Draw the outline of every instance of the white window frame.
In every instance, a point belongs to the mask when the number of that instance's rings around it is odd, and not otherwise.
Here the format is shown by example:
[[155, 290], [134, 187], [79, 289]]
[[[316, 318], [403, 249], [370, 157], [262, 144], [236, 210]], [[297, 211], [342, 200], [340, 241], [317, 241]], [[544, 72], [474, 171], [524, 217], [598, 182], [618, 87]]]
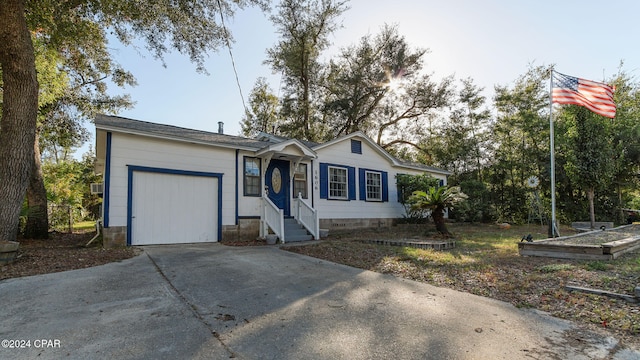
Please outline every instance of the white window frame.
[[[365, 171], [365, 179], [364, 183], [365, 187], [366, 201], [382, 201], [382, 173], [373, 171]], [[369, 186], [373, 187], [377, 187], [378, 197], [370, 196]], [[378, 184], [369, 184], [370, 175], [378, 175]]]
[[[261, 189], [262, 173], [261, 175], [262, 167], [262, 162], [260, 158], [255, 157], [245, 156], [243, 163], [243, 196], [252, 197], [258, 197], [262, 196]], [[253, 192], [247, 191], [249, 186], [248, 179], [257, 180], [258, 184], [257, 190], [257, 192]], [[247, 172], [247, 165], [250, 161], [253, 163], [257, 164], [257, 175], [253, 174]]]
[[[302, 198], [307, 199], [308, 197], [308, 174], [307, 176], [308, 165], [305, 163], [299, 163], [296, 168], [294, 172], [294, 197], [298, 198], [298, 192], [302, 192]], [[304, 183], [303, 189], [300, 189], [304, 191], [295, 191], [297, 186], [296, 185], [297, 182]], [[302, 167], [305, 171], [300, 171]]]
[[[328, 199], [347, 200], [349, 199], [349, 173], [348, 168], [332, 166], [328, 166], [327, 174], [328, 176], [327, 182], [328, 190]], [[333, 190], [331, 185], [336, 182], [331, 181], [333, 180], [332, 172], [333, 170], [344, 171], [344, 196], [340, 196], [332, 195]], [[339, 184], [341, 183], [336, 183]]]

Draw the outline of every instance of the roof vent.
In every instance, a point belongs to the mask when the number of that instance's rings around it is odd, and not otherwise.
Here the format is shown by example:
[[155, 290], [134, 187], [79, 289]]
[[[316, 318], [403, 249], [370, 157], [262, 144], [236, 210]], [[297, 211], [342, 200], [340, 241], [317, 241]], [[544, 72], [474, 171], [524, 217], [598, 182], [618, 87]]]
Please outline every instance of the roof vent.
[[223, 130], [224, 125], [224, 122], [220, 121], [218, 123], [218, 133], [220, 134], [224, 134], [224, 128]]

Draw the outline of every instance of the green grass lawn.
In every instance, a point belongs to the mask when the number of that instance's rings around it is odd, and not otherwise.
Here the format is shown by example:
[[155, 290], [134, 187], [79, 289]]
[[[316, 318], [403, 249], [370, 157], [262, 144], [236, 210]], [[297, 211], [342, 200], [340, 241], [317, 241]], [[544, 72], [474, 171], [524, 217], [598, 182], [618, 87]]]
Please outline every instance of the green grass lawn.
[[74, 233], [75, 232], [86, 232], [95, 231], [96, 227], [96, 222], [92, 220], [88, 220], [86, 221], [78, 222], [73, 224]]

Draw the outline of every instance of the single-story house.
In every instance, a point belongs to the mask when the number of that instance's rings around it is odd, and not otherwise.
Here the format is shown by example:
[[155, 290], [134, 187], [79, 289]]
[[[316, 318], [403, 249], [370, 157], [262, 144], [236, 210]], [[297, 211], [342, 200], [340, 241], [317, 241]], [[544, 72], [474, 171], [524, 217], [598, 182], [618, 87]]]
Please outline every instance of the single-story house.
[[95, 120], [96, 132], [96, 172], [103, 175], [103, 206], [102, 217], [104, 246], [215, 242], [224, 239], [251, 239], [268, 234], [285, 242], [306, 240], [320, 237], [320, 229], [338, 229], [392, 225], [393, 221], [403, 216], [405, 209], [399, 201], [395, 178], [397, 174], [429, 174], [446, 184], [448, 172], [437, 168], [407, 163], [392, 156], [363, 133], [357, 132], [320, 144], [262, 133], [254, 139], [223, 134], [221, 124], [218, 133], [201, 131], [107, 115], [98, 115]]

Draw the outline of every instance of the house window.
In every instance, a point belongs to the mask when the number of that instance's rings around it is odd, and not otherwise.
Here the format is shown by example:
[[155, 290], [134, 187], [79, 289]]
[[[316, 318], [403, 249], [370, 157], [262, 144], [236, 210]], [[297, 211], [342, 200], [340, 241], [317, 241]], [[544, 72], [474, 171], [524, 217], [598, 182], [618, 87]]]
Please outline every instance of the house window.
[[362, 142], [358, 140], [351, 139], [351, 152], [357, 154], [362, 154]]
[[366, 171], [366, 201], [382, 201], [382, 188], [381, 173], [377, 172], [372, 172]]
[[328, 168], [329, 172], [329, 199], [348, 199], [348, 181], [347, 168], [330, 167]]
[[[356, 200], [357, 193], [356, 186], [356, 168], [349, 166], [337, 164], [319, 163], [319, 178], [320, 184], [319, 194], [321, 199], [338, 200]], [[364, 175], [360, 177], [364, 179]], [[364, 185], [360, 188], [364, 189]], [[364, 199], [364, 192], [362, 196]]]
[[307, 199], [307, 164], [298, 164], [298, 165], [294, 174], [294, 196], [297, 197], [300, 193], [303, 198]]
[[388, 173], [384, 171], [373, 170], [361, 168], [359, 170], [359, 199], [365, 201], [378, 201], [385, 202], [389, 201], [389, 196]]
[[261, 162], [259, 158], [244, 157], [244, 196], [261, 196]]

